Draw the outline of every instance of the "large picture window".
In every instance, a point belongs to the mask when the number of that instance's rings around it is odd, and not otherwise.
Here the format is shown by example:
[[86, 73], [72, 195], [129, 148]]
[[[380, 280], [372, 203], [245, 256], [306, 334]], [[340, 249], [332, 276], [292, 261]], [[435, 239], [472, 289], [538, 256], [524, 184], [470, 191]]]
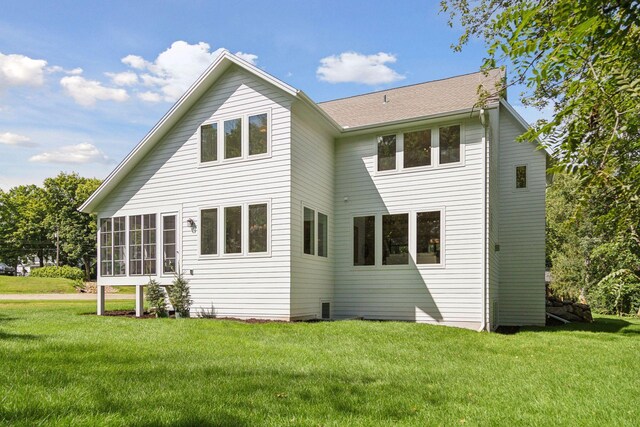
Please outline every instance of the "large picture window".
[[[443, 239], [442, 232], [443, 210], [433, 211], [413, 211], [409, 213], [383, 214], [355, 217], [353, 219], [353, 266], [374, 266], [380, 263], [376, 259], [376, 250], [382, 250], [382, 266], [390, 266], [409, 265], [410, 259], [415, 259], [415, 264], [421, 266], [432, 265], [439, 266], [443, 265], [442, 250]], [[382, 237], [376, 240], [376, 231], [381, 229]], [[376, 228], [376, 222], [381, 220], [382, 224], [378, 223]]]
[[375, 222], [376, 216], [369, 216], [355, 217], [353, 220], [353, 227], [354, 251], [353, 262], [355, 266], [370, 266], [375, 265]]
[[410, 168], [424, 166], [429, 166], [431, 163], [431, 129], [423, 130], [404, 133], [403, 137], [404, 145], [404, 168]]
[[416, 264], [440, 264], [440, 258], [441, 254], [440, 249], [440, 211], [432, 212], [418, 212], [416, 215]]
[[441, 164], [455, 163], [460, 162], [460, 154], [461, 134], [459, 125], [453, 125], [455, 126], [441, 127], [439, 130], [439, 146], [440, 158], [439, 160]]

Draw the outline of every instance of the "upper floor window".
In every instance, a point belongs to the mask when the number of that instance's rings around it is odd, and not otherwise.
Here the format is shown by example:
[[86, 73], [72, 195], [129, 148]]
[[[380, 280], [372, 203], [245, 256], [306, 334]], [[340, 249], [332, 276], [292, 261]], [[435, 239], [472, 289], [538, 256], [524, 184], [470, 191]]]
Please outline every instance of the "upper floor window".
[[200, 131], [201, 135], [201, 162], [208, 162], [217, 160], [217, 123], [212, 123], [201, 126]]
[[267, 155], [270, 151], [270, 113], [266, 112], [258, 114], [248, 114], [210, 123], [203, 124], [200, 128], [199, 136], [200, 142], [200, 164], [214, 163], [220, 161], [228, 161]]
[[527, 169], [526, 165], [519, 165], [515, 167], [515, 183], [516, 189], [526, 189], [527, 187]]
[[378, 152], [377, 161], [378, 171], [396, 170], [396, 135], [387, 135], [385, 136], [378, 137]]
[[440, 164], [455, 163], [460, 162], [461, 157], [460, 152], [461, 138], [460, 125], [452, 125], [454, 126], [443, 127], [439, 128], [439, 147], [440, 157], [439, 162]]
[[431, 129], [423, 130], [405, 133], [404, 134], [404, 168], [427, 166], [431, 165]]

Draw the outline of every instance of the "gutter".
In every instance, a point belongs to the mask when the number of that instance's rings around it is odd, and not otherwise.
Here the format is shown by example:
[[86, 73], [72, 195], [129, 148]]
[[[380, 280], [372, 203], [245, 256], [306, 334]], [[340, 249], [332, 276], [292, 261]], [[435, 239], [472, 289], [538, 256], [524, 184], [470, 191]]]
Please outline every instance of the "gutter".
[[479, 115], [480, 121], [486, 133], [482, 139], [483, 157], [483, 177], [482, 192], [483, 196], [482, 215], [482, 219], [483, 223], [482, 228], [482, 237], [483, 241], [482, 248], [482, 293], [481, 297], [482, 315], [481, 325], [477, 332], [485, 331], [487, 328], [487, 250], [488, 243], [487, 238], [487, 160], [487, 141], [488, 125], [486, 117], [486, 113], [484, 109], [480, 109]]

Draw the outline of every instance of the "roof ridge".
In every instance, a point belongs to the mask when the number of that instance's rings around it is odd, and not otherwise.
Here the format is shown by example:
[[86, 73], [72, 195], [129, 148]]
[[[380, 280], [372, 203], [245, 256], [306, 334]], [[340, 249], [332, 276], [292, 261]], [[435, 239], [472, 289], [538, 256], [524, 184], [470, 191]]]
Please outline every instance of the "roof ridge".
[[[352, 95], [320, 102], [317, 102], [318, 105], [327, 103], [337, 101], [369, 95], [373, 94], [380, 93], [392, 90], [400, 89], [442, 81], [462, 77], [469, 76], [475, 74], [481, 74], [486, 70], [478, 70], [480, 71], [466, 73], [427, 81], [400, 86], [369, 92], [357, 95]], [[489, 72], [495, 70], [500, 70], [500, 67], [496, 67], [485, 71]]]

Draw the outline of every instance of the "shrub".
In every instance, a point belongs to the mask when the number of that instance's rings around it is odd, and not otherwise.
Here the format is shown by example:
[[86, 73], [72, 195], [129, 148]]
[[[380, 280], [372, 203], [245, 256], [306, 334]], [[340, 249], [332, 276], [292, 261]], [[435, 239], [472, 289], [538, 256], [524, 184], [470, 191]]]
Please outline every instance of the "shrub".
[[590, 302], [594, 310], [604, 314], [626, 315], [640, 315], [640, 278], [630, 270], [626, 269], [621, 269], [608, 274], [589, 291]]
[[147, 283], [147, 288], [146, 299], [150, 306], [151, 312], [156, 314], [157, 317], [166, 317], [168, 316], [166, 299], [166, 295], [164, 290], [157, 281], [152, 279]]
[[181, 276], [183, 275], [177, 275], [171, 286], [168, 287], [168, 293], [169, 299], [176, 313], [176, 317], [189, 317], [190, 307], [193, 301], [191, 300], [190, 295], [188, 281]]
[[63, 266], [47, 266], [45, 267], [37, 268], [31, 270], [30, 275], [34, 277], [53, 278], [64, 278], [72, 280], [77, 283], [81, 284], [83, 281], [85, 276], [83, 271], [79, 267]]

